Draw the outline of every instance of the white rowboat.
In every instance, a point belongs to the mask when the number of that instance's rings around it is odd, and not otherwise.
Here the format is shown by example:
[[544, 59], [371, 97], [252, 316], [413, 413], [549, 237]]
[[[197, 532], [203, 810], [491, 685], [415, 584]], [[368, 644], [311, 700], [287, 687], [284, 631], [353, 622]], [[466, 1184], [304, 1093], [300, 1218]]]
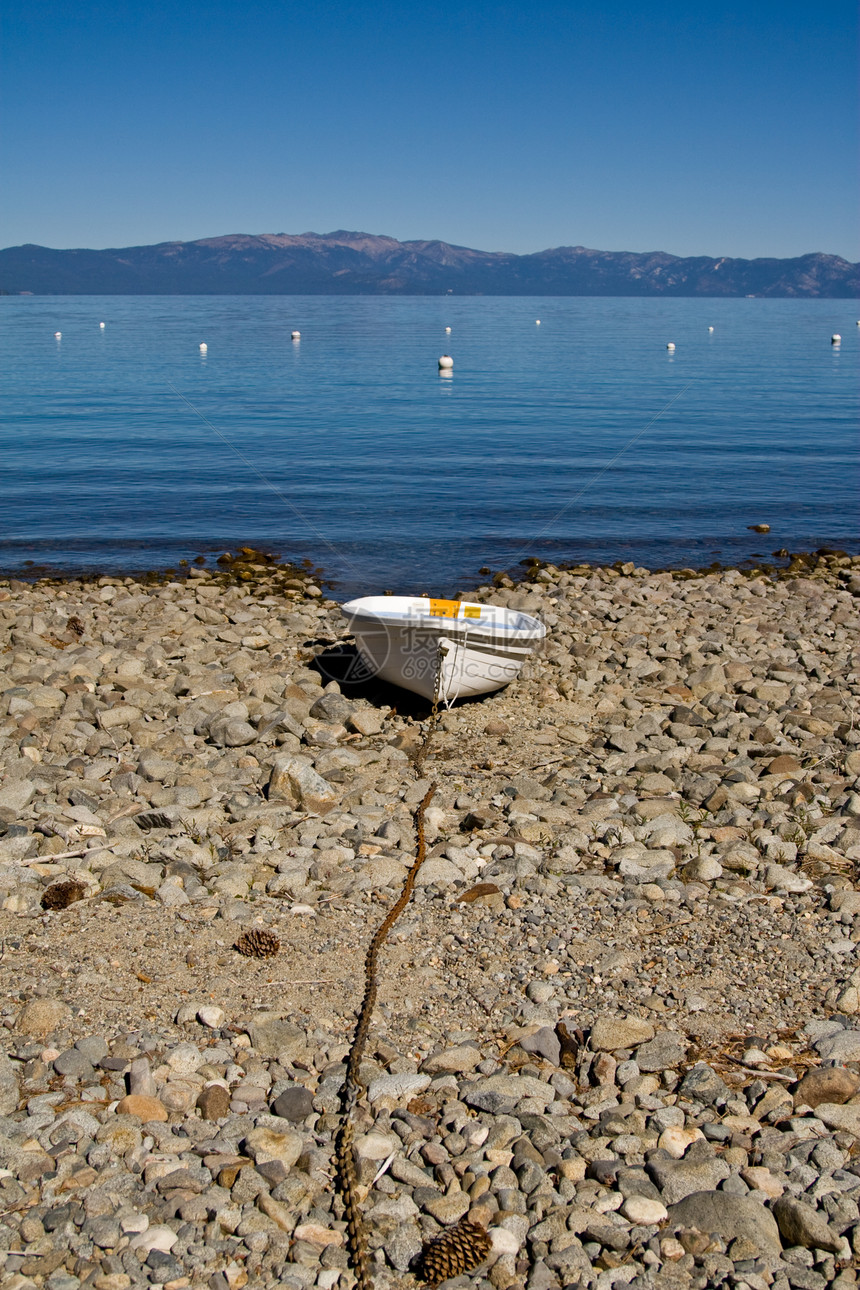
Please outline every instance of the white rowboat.
[[542, 622], [522, 612], [492, 605], [417, 597], [370, 596], [346, 602], [341, 609], [353, 633], [360, 656], [370, 673], [432, 700], [435, 696], [447, 707], [457, 699], [496, 691], [516, 678], [527, 658], [547, 633]]

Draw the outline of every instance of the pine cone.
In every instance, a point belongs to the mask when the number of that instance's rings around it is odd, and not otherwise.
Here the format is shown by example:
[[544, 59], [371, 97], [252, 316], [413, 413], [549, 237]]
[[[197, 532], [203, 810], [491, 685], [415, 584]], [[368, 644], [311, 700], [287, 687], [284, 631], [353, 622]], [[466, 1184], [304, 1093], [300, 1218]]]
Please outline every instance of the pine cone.
[[86, 888], [81, 882], [74, 880], [68, 880], [55, 883], [46, 889], [41, 900], [41, 907], [46, 910], [63, 910], [73, 903], [83, 899], [86, 894]]
[[432, 1286], [453, 1277], [472, 1271], [487, 1258], [491, 1248], [491, 1240], [483, 1227], [464, 1218], [423, 1247], [419, 1268], [419, 1275]]
[[238, 939], [235, 946], [238, 952], [248, 957], [253, 957], [261, 959], [272, 957], [280, 951], [280, 940], [276, 934], [268, 930], [255, 929], [244, 932]]

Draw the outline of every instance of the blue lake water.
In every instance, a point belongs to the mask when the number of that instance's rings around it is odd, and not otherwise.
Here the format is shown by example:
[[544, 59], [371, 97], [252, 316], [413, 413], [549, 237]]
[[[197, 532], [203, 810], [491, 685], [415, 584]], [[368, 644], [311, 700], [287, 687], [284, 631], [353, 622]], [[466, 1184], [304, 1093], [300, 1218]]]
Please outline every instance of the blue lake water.
[[[323, 566], [342, 596], [359, 590], [450, 591], [475, 583], [478, 567], [507, 568], [528, 556], [596, 562], [630, 559], [650, 567], [741, 561], [782, 547], [803, 551], [826, 545], [858, 551], [858, 306], [852, 301], [555, 298], [225, 297], [0, 297], [2, 371], [0, 570], [34, 573], [33, 565], [64, 571], [144, 571], [247, 544]], [[446, 351], [455, 359], [452, 376], [440, 376], [436, 359]], [[765, 537], [747, 531], [755, 523], [771, 524]]]

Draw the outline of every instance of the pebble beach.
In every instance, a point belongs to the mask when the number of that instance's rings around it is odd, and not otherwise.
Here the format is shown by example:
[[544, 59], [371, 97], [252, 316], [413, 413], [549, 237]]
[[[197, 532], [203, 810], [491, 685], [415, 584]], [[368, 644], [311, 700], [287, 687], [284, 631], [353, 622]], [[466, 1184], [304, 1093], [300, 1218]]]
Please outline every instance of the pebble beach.
[[488, 1230], [490, 1257], [444, 1286], [676, 1290], [855, 1287], [860, 1250], [860, 558], [837, 553], [795, 558], [782, 572], [533, 566], [522, 583], [502, 575], [461, 595], [540, 616], [547, 642], [510, 688], [443, 713], [419, 770], [415, 763], [429, 720], [424, 702], [380, 683], [351, 684], [341, 609], [309, 575], [250, 552], [172, 579], [0, 580], [0, 1283], [8, 1290], [350, 1289], [354, 1284], [331, 1162], [339, 1101], [370, 937], [399, 893], [415, 851], [414, 810], [433, 781], [439, 785], [426, 817], [428, 852], [413, 899], [384, 947], [355, 1132], [373, 1277], [378, 1290], [421, 1284], [414, 1271], [424, 1243], [466, 1218]]

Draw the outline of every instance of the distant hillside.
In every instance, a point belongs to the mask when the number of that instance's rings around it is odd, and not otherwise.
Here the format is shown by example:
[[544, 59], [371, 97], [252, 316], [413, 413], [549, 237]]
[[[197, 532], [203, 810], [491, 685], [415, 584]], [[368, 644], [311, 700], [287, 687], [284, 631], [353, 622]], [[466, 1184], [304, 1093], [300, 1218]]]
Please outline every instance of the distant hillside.
[[339, 230], [328, 234], [231, 235], [194, 241], [105, 250], [57, 250], [29, 244], [0, 251], [0, 290], [10, 293], [71, 294], [405, 294], [612, 296], [677, 296], [852, 297], [860, 295], [860, 266], [836, 256], [814, 253], [791, 259], [741, 259], [674, 256], [663, 252], [638, 253], [597, 251], [579, 246], [557, 248], [526, 255], [478, 251], [437, 241], [399, 242], [393, 238]]

